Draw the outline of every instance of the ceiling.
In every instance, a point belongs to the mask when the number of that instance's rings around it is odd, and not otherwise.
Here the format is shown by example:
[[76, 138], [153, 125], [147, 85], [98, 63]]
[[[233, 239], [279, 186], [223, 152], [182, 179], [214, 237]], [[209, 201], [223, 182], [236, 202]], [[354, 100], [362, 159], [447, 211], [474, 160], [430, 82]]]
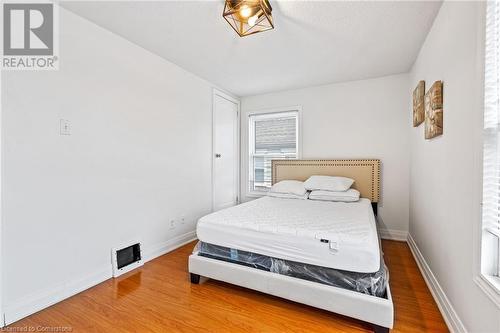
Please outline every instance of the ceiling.
[[271, 1], [275, 26], [274, 30], [240, 38], [222, 18], [224, 0], [211, 1], [124, 1], [102, 1], [62, 2], [63, 7], [117, 34], [238, 96], [243, 96], [329, 83], [364, 79], [406, 72], [410, 69], [441, 5], [440, 1], [349, 2], [345, 1]]

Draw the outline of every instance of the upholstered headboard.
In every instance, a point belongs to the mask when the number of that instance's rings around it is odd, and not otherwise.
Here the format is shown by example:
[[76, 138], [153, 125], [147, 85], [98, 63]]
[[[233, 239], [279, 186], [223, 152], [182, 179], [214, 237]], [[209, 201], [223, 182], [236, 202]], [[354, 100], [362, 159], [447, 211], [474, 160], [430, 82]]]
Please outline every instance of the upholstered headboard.
[[272, 184], [284, 180], [299, 180], [304, 181], [312, 175], [342, 176], [351, 178], [355, 180], [353, 187], [359, 191], [362, 197], [370, 199], [374, 203], [379, 202], [380, 182], [380, 160], [374, 159], [346, 159], [344, 160], [272, 160]]

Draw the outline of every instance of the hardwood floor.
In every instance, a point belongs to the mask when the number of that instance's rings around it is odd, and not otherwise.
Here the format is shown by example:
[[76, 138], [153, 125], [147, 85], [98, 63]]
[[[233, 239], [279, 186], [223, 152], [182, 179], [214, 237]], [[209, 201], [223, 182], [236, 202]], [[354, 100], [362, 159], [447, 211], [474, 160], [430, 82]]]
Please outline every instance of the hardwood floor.
[[[328, 312], [231, 285], [211, 280], [199, 285], [191, 285], [187, 269], [187, 258], [193, 247], [194, 242], [147, 263], [142, 268], [116, 279], [111, 279], [9, 326], [14, 327], [66, 327], [75, 332], [296, 332], [371, 332], [371, 327], [364, 323]], [[446, 325], [422, 277], [406, 243], [390, 241], [383, 241], [386, 262], [390, 271], [390, 282], [395, 308], [395, 325], [392, 332], [448, 332]]]

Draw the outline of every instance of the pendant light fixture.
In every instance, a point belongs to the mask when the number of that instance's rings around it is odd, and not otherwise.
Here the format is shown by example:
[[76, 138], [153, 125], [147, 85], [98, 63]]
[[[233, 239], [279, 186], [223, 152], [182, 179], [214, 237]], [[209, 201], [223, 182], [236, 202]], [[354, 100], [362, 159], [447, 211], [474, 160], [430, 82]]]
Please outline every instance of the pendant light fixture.
[[274, 27], [272, 15], [272, 8], [270, 5], [268, 0], [226, 0], [223, 13], [225, 19], [237, 33], [241, 37], [264, 31], [273, 29]]

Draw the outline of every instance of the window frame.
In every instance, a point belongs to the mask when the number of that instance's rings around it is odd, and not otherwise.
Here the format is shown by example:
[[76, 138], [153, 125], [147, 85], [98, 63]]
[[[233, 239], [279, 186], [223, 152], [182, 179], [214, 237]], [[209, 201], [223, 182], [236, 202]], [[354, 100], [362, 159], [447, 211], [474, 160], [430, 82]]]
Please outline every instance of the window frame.
[[241, 126], [244, 130], [244, 141], [245, 143], [243, 159], [245, 167], [244, 174], [242, 187], [244, 190], [246, 199], [258, 198], [266, 195], [267, 192], [251, 190], [249, 185], [250, 179], [249, 175], [250, 173], [250, 161], [251, 147], [249, 127], [250, 127], [250, 118], [254, 116], [270, 114], [269, 115], [280, 113], [297, 112], [297, 150], [296, 159], [300, 159], [302, 156], [302, 106], [288, 106], [286, 107], [281, 107], [269, 109], [254, 110], [245, 113], [245, 116], [241, 118], [246, 122]]
[[[486, 3], [481, 3], [478, 7], [479, 24], [477, 26], [477, 72], [477, 108], [482, 111], [478, 113], [477, 122], [474, 133], [477, 153], [475, 157], [475, 175], [477, 178], [474, 199], [474, 206], [478, 207], [477, 212], [477, 219], [478, 223], [474, 223], [473, 238], [473, 281], [496, 306], [500, 309], [500, 277], [489, 274], [484, 271], [482, 261], [484, 259], [483, 246], [483, 236], [486, 232], [483, 223], [483, 176], [484, 134], [485, 88], [485, 69], [486, 22], [486, 14], [487, 8]], [[496, 259], [500, 260], [500, 254], [499, 252]]]

